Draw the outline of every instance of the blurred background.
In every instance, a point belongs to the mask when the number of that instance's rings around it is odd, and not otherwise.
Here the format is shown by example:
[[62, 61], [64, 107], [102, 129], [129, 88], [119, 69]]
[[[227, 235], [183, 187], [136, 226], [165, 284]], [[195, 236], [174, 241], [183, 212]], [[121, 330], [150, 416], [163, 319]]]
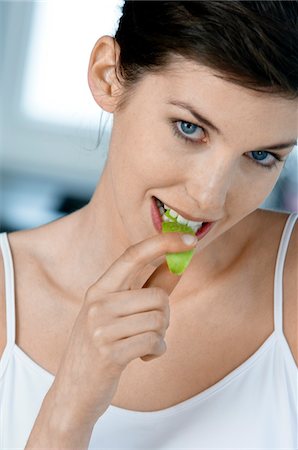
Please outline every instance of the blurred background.
[[[0, 232], [31, 228], [50, 222], [83, 206], [89, 202], [106, 161], [113, 116], [100, 109], [93, 99], [87, 83], [87, 71], [90, 53], [97, 39], [104, 34], [113, 35], [118, 26], [123, 0], [92, 0], [75, 2], [53, 1], [0, 1]], [[298, 213], [298, 159], [296, 146], [271, 194], [267, 197], [261, 208]], [[101, 144], [97, 147], [99, 131], [101, 129]]]

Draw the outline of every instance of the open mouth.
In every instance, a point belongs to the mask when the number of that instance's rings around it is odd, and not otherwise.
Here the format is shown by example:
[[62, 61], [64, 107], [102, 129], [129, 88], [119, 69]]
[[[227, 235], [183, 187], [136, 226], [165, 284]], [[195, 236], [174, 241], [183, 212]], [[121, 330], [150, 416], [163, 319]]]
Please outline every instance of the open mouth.
[[155, 197], [152, 197], [152, 206], [151, 210], [152, 214], [152, 219], [155, 227], [160, 233], [162, 230], [162, 222], [176, 222], [187, 225], [194, 231], [195, 235], [199, 238], [205, 236], [212, 226], [214, 222], [199, 222], [191, 221], [178, 214], [175, 210], [171, 209], [166, 205], [159, 199]]

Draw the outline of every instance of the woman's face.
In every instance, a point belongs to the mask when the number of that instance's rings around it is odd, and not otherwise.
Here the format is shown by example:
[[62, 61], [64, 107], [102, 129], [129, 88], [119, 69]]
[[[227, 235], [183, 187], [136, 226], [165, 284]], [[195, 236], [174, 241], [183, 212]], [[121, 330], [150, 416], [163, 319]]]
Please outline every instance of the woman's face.
[[[151, 217], [151, 204], [153, 196], [193, 217], [217, 222], [211, 232], [202, 240], [210, 241], [259, 207], [272, 190], [297, 137], [297, 101], [290, 101], [248, 90], [217, 78], [207, 68], [194, 63], [184, 61], [176, 63], [164, 74], [147, 75], [140, 83], [123, 111], [115, 112], [109, 155], [112, 195], [130, 242], [137, 242], [156, 232]], [[207, 124], [190, 112], [191, 108], [214, 125]], [[282, 149], [270, 150], [274, 145], [291, 142]]]
[[[110, 216], [109, 222], [114, 229], [114, 238], [124, 246], [141, 241], [157, 232], [152, 221], [151, 208], [153, 195], [169, 206], [195, 218], [201, 218], [205, 221], [215, 221], [214, 228], [197, 244], [200, 250], [213, 240], [260, 206], [272, 190], [297, 139], [297, 100], [287, 100], [246, 89], [218, 78], [208, 68], [181, 58], [174, 60], [163, 73], [146, 75], [139, 83], [123, 109], [117, 111], [115, 99], [107, 88], [101, 88], [103, 80], [96, 81], [106, 69], [110, 69], [115, 57], [112, 37], [103, 37], [98, 42], [90, 60], [89, 83], [94, 97], [99, 105], [113, 114], [113, 126], [107, 163], [98, 191], [98, 202], [99, 214], [106, 214]], [[284, 143], [289, 144], [273, 151], [272, 147]], [[199, 115], [211, 123], [203, 122]]]

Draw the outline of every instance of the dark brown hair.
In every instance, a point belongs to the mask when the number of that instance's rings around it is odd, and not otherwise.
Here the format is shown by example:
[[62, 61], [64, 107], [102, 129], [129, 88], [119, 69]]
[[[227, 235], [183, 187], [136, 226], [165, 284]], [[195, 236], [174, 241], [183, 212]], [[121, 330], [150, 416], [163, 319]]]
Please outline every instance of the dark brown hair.
[[[239, 1], [235, 0], [225, 1], [210, 0], [200, 1], [129, 1], [124, 2], [117, 30], [114, 37], [120, 47], [120, 56], [116, 75], [123, 88], [117, 104], [118, 111], [124, 108], [143, 77], [149, 73], [167, 72], [170, 63], [178, 57], [204, 65], [211, 69], [214, 75], [225, 80], [249, 89], [294, 100], [298, 97], [298, 0], [270, 1]], [[102, 118], [101, 114], [98, 139], [95, 148], [99, 147], [105, 126], [101, 127]]]
[[164, 71], [176, 55], [211, 68], [215, 76], [252, 90], [280, 96], [294, 100], [298, 95], [298, 33], [297, 29], [298, 1], [125, 1], [117, 30], [114, 36], [120, 47], [120, 60], [118, 70], [121, 76], [124, 93], [119, 102], [119, 109], [123, 108], [139, 82], [146, 73]]

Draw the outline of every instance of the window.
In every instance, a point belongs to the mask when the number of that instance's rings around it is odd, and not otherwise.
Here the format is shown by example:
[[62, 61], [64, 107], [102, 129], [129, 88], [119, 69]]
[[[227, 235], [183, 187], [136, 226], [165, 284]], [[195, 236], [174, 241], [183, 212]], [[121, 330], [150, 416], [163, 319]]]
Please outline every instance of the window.
[[94, 126], [98, 128], [99, 109], [91, 95], [87, 81], [87, 72], [90, 54], [97, 39], [105, 34], [113, 35], [118, 25], [123, 0], [99, 0], [101, 1], [79, 2], [35, 2], [25, 70], [22, 90], [21, 111], [32, 119], [38, 121], [60, 123], [64, 125], [79, 125], [94, 119]]

